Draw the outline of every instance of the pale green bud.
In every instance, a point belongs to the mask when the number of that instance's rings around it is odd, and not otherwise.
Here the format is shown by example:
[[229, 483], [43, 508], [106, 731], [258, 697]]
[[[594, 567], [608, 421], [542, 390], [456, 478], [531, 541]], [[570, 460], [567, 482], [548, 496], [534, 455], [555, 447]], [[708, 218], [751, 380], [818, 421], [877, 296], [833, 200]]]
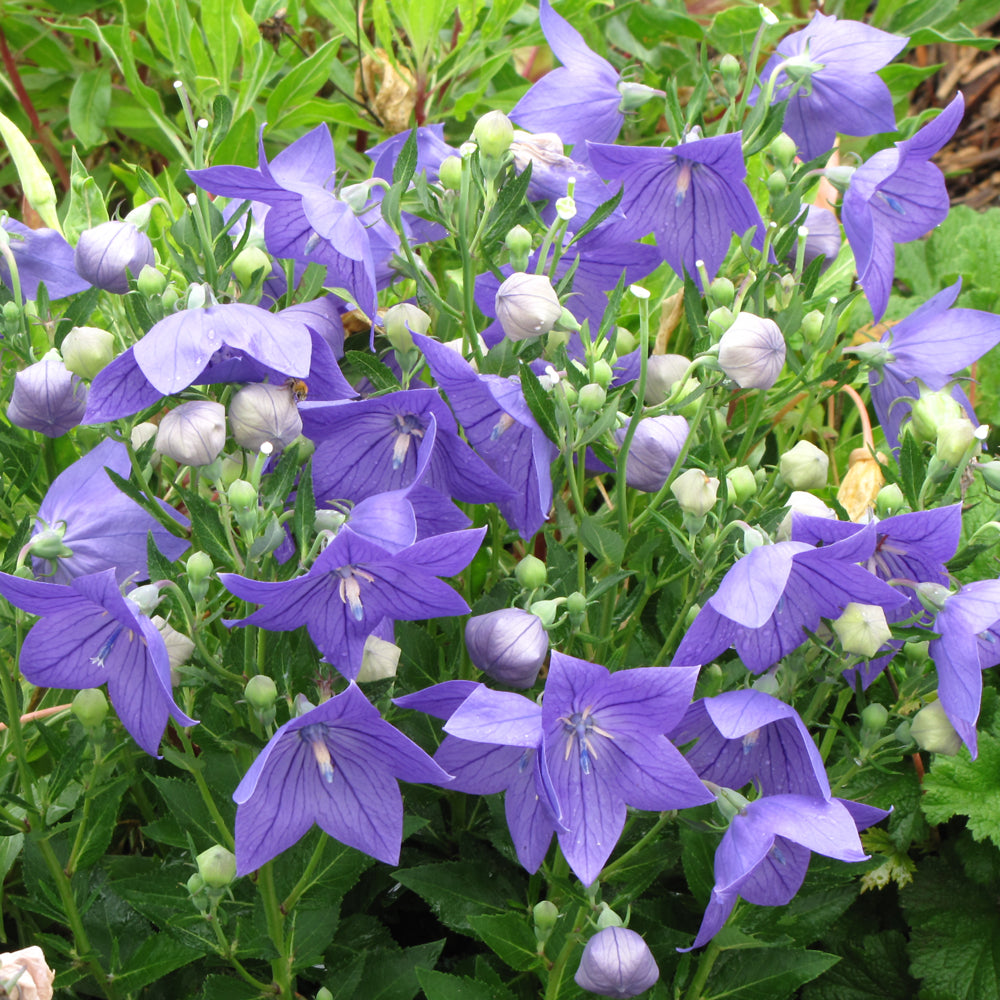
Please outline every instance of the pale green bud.
[[920, 748], [926, 751], [952, 756], [958, 753], [962, 745], [962, 740], [952, 725], [940, 701], [936, 701], [919, 710], [912, 721], [910, 728], [910, 736]]
[[401, 654], [401, 648], [390, 642], [372, 634], [367, 636], [363, 649], [362, 663], [356, 679], [359, 684], [387, 679], [395, 676]]
[[946, 391], [922, 393], [912, 406], [909, 427], [919, 441], [935, 443], [939, 429], [947, 422], [961, 418], [963, 414], [961, 404]]
[[868, 659], [872, 659], [891, 637], [891, 630], [887, 624], [884, 611], [880, 606], [850, 602], [846, 606], [841, 616], [832, 622], [832, 628], [839, 639], [845, 652], [859, 655]]
[[742, 504], [757, 494], [758, 490], [758, 485], [755, 477], [751, 469], [744, 465], [731, 470], [726, 477], [730, 495], [738, 504]]
[[650, 406], [657, 405], [665, 401], [679, 380], [684, 377], [690, 366], [690, 360], [683, 355], [675, 354], [654, 354], [647, 359], [647, 372], [644, 399], [645, 404]]
[[272, 264], [271, 259], [266, 252], [256, 246], [245, 246], [234, 260], [232, 266], [233, 273], [239, 283], [244, 289], [252, 286], [261, 275], [266, 275], [270, 273]]
[[593, 370], [593, 378], [595, 383], [606, 389], [610, 384], [614, 376], [612, 367], [608, 362], [603, 359], [599, 359], [594, 363]]
[[793, 163], [797, 152], [797, 147], [795, 142], [787, 133], [781, 132], [773, 139], [768, 148], [774, 159], [783, 170], [787, 170]]
[[439, 182], [444, 188], [457, 191], [461, 188], [461, 178], [463, 166], [461, 157], [452, 155], [443, 160], [439, 167], [438, 174]]
[[734, 97], [740, 92], [741, 78], [741, 69], [739, 61], [733, 55], [726, 53], [721, 58], [719, 64], [719, 70], [723, 80], [724, 89], [729, 97]]
[[823, 488], [827, 483], [829, 459], [825, 452], [806, 440], [800, 440], [796, 445], [782, 456], [779, 461], [779, 472], [784, 482], [792, 489], [805, 491]]
[[109, 711], [108, 700], [103, 690], [99, 688], [90, 688], [79, 690], [72, 700], [71, 710], [84, 728], [88, 730], [95, 730], [102, 725]]
[[210, 889], [223, 889], [232, 883], [236, 876], [236, 859], [234, 854], [217, 843], [197, 856], [196, 861], [198, 871], [206, 886]]
[[515, 577], [520, 586], [527, 590], [533, 590], [544, 586], [547, 581], [547, 569], [545, 563], [537, 557], [529, 554], [519, 561], [514, 570]]
[[513, 137], [514, 130], [511, 122], [507, 116], [498, 110], [494, 110], [481, 117], [477, 122], [472, 133], [482, 156], [495, 160], [500, 158], [509, 150]]
[[735, 287], [733, 283], [730, 279], [723, 277], [718, 277], [710, 283], [708, 290], [708, 297], [712, 304], [718, 307], [731, 307], [735, 298]]
[[383, 321], [386, 337], [397, 351], [407, 352], [413, 349], [412, 331], [422, 335], [427, 333], [430, 328], [431, 318], [428, 314], [412, 303], [405, 302], [394, 305], [386, 311]]
[[897, 484], [893, 483], [882, 487], [876, 496], [875, 503], [875, 509], [877, 516], [881, 519], [891, 516], [900, 512], [905, 507], [905, 499], [901, 489]]
[[566, 598], [557, 598], [553, 599], [533, 602], [529, 609], [530, 613], [539, 618], [546, 629], [551, 627], [554, 622], [560, 606], [566, 602]]
[[681, 473], [670, 486], [671, 492], [677, 500], [682, 511], [697, 517], [704, 517], [716, 503], [719, 482], [718, 478], [710, 477], [701, 469], [691, 468]]
[[256, 506], [258, 498], [257, 491], [251, 483], [241, 479], [237, 479], [229, 487], [227, 494], [229, 502], [234, 509], [245, 510], [252, 506]]
[[607, 397], [606, 390], [600, 385], [596, 383], [589, 383], [580, 388], [578, 398], [578, 405], [580, 409], [586, 413], [596, 413], [604, 406]]
[[244, 696], [248, 704], [257, 711], [265, 711], [272, 709], [278, 696], [278, 689], [273, 679], [265, 675], [258, 674], [250, 678], [244, 689]]
[[970, 457], [971, 450], [976, 443], [976, 429], [964, 413], [960, 417], [946, 421], [938, 427], [935, 455], [943, 464], [950, 468], [955, 468]]

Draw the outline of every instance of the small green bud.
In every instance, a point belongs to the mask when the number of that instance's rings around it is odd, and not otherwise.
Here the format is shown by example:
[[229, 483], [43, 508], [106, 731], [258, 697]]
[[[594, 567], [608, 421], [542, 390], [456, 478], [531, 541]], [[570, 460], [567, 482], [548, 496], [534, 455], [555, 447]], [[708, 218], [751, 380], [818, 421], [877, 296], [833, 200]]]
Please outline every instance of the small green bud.
[[79, 690], [72, 700], [71, 710], [86, 730], [94, 730], [103, 724], [109, 710], [108, 700], [103, 690], [99, 688], [92, 688]]
[[581, 410], [586, 413], [597, 413], [604, 405], [607, 398], [606, 390], [600, 385], [596, 383], [589, 383], [580, 388], [578, 396], [578, 405]]
[[734, 97], [739, 93], [741, 81], [741, 68], [738, 59], [727, 52], [721, 58], [719, 64], [719, 72], [722, 77], [724, 89], [729, 97]]
[[621, 99], [618, 110], [624, 114], [636, 110], [641, 107], [651, 99], [657, 96], [661, 97], [665, 96], [664, 92], [636, 82], [620, 81], [617, 86]]
[[801, 329], [804, 340], [808, 343], [814, 343], [818, 340], [822, 333], [825, 317], [823, 313], [819, 310], [812, 310], [803, 317]]
[[910, 728], [910, 736], [922, 750], [953, 756], [957, 754], [962, 744], [962, 740], [950, 722], [940, 701], [935, 701], [921, 709], [913, 718]]
[[386, 311], [383, 321], [386, 336], [396, 351], [407, 352], [414, 348], [411, 333], [426, 334], [430, 327], [431, 317], [414, 304], [405, 302], [394, 305]]
[[632, 352], [638, 347], [638, 339], [631, 331], [623, 327], [617, 327], [615, 333], [615, 352], [620, 357]]
[[718, 478], [710, 477], [701, 469], [689, 468], [679, 475], [671, 485], [670, 489], [683, 512], [698, 518], [704, 518], [716, 502], [719, 483]]
[[173, 312], [175, 307], [181, 298], [181, 293], [171, 284], [163, 293], [160, 299], [161, 305], [165, 314]]
[[623, 926], [623, 920], [606, 903], [602, 903], [602, 908], [597, 920], [597, 926], [600, 931], [609, 927], [619, 927]]
[[473, 137], [479, 148], [481, 156], [496, 160], [500, 158], [509, 150], [513, 137], [513, 126], [509, 118], [497, 109], [482, 116], [477, 122], [473, 130]]
[[733, 283], [730, 279], [723, 277], [718, 277], [710, 283], [708, 290], [708, 297], [712, 304], [718, 307], [723, 307], [730, 308], [734, 302], [735, 296], [735, 287]]
[[779, 459], [779, 471], [783, 480], [791, 489], [805, 491], [824, 488], [827, 483], [829, 459], [825, 452], [806, 440], [801, 440]]
[[594, 382], [606, 390], [614, 377], [612, 366], [603, 359], [599, 359], [594, 363], [593, 372], [593, 376]]
[[91, 379], [114, 359], [114, 337], [110, 332], [94, 327], [73, 327], [63, 340], [60, 349], [66, 368], [71, 372], [85, 379]]
[[315, 1000], [334, 1000], [333, 995], [326, 987], [321, 987], [316, 994]]
[[722, 691], [724, 680], [724, 674], [719, 664], [713, 662], [702, 669], [699, 680], [701, 685], [700, 691], [702, 697], [712, 697], [718, 694]]
[[197, 856], [196, 861], [198, 871], [208, 889], [223, 889], [232, 883], [236, 876], [236, 859], [234, 854], [220, 845], [214, 845]]
[[227, 493], [228, 499], [232, 507], [237, 510], [246, 510], [257, 504], [258, 496], [257, 491], [251, 483], [241, 479], [237, 479], [230, 486]]
[[1000, 461], [995, 460], [984, 463], [980, 463], [977, 467], [987, 485], [994, 489], [1000, 489]]
[[265, 675], [258, 674], [250, 678], [244, 689], [244, 696], [249, 705], [258, 711], [264, 711], [272, 709], [278, 696], [277, 687], [273, 679]]
[[905, 507], [905, 499], [901, 489], [897, 484], [893, 483], [882, 487], [876, 496], [875, 503], [875, 509], [877, 516], [881, 519], [897, 514]]
[[22, 308], [11, 300], [3, 304], [2, 314], [5, 325], [12, 327], [19, 323], [22, 312]]
[[205, 881], [200, 874], [196, 872], [190, 876], [186, 883], [186, 886], [192, 901], [199, 910], [203, 912], [207, 911], [209, 907]]
[[529, 609], [530, 613], [538, 617], [546, 629], [551, 627], [554, 623], [559, 607], [566, 602], [566, 598], [552, 599], [534, 602]]
[[963, 414], [962, 406], [946, 390], [937, 392], [925, 392], [912, 404], [909, 427], [920, 442], [936, 442], [939, 429], [950, 421], [961, 418]]
[[737, 815], [743, 812], [749, 804], [748, 800], [737, 791], [724, 787], [717, 787], [716, 792], [716, 804], [726, 821], [730, 821]]
[[266, 252], [256, 246], [246, 246], [237, 256], [234, 260], [232, 266], [233, 273], [240, 285], [245, 289], [251, 287], [259, 277], [270, 273], [272, 264], [271, 259]]
[[556, 925], [559, 915], [559, 910], [555, 903], [548, 900], [542, 900], [533, 907], [533, 918], [536, 929], [551, 931]]
[[514, 571], [515, 578], [522, 588], [530, 591], [544, 586], [547, 581], [547, 569], [545, 563], [534, 555], [528, 555], [519, 561]]
[[894, 737], [899, 744], [904, 747], [909, 747], [915, 742], [911, 733], [912, 724], [910, 720], [904, 720], [894, 729]]
[[708, 316], [708, 327], [714, 338], [718, 339], [724, 332], [730, 328], [735, 320], [735, 316], [730, 308], [720, 306], [712, 310]]
[[832, 628], [839, 639], [845, 652], [862, 656], [869, 659], [873, 658], [891, 637], [891, 630], [887, 624], [884, 611], [880, 606], [851, 602], [846, 605], [841, 616], [832, 622]]
[[777, 197], [787, 192], [788, 188], [788, 182], [784, 173], [780, 170], [775, 170], [766, 178], [766, 185], [768, 190], [772, 197]]
[[731, 470], [726, 476], [729, 493], [737, 504], [744, 504], [758, 492], [758, 485], [753, 472], [748, 466], [744, 465]]
[[185, 566], [189, 582], [200, 584], [205, 581], [214, 570], [214, 566], [211, 557], [206, 553], [202, 551], [195, 551], [188, 558]]
[[586, 612], [587, 602], [585, 595], [578, 591], [574, 591], [567, 596], [566, 601], [567, 610], [571, 616], [581, 616]]
[[463, 166], [463, 162], [461, 157], [452, 155], [445, 158], [439, 166], [438, 174], [439, 182], [444, 188], [457, 191], [461, 188], [461, 178]]
[[959, 417], [945, 422], [938, 429], [935, 451], [935, 457], [950, 469], [956, 468], [968, 459], [977, 440], [976, 429], [965, 413]]
[[152, 299], [162, 296], [167, 287], [167, 277], [153, 265], [145, 264], [141, 269], [137, 279], [137, 288], [144, 297]]
[[532, 246], [532, 238], [530, 232], [524, 227], [520, 225], [516, 225], [507, 232], [505, 239], [505, 245], [512, 254], [525, 255], [530, 254]]
[[888, 710], [882, 705], [877, 703], [873, 703], [865, 707], [861, 714], [861, 721], [863, 729], [868, 730], [874, 733], [878, 733], [883, 730], [888, 722], [889, 716]]
[[790, 136], [783, 132], [775, 137], [770, 144], [769, 151], [778, 165], [785, 171], [793, 164], [797, 151], [796, 143]]
[[363, 649], [362, 663], [356, 678], [357, 683], [367, 683], [387, 679], [395, 676], [398, 668], [398, 664], [401, 654], [401, 648], [389, 641], [372, 634], [366, 637]]

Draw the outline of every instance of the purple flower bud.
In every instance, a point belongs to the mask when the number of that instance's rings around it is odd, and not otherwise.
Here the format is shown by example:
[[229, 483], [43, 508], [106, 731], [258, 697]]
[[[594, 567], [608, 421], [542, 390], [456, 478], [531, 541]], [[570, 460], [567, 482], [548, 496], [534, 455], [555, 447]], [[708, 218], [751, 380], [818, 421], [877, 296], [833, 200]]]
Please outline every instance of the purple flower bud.
[[518, 341], [542, 335], [550, 331], [563, 312], [557, 295], [547, 276], [515, 272], [500, 285], [495, 298], [496, 316], [509, 340]]
[[725, 374], [742, 388], [768, 389], [775, 383], [783, 366], [785, 358], [785, 342], [780, 330], [774, 321], [746, 313], [740, 313], [722, 336], [719, 345], [719, 364]]
[[[686, 441], [689, 430], [686, 418], [676, 415], [645, 418], [640, 420], [629, 450], [626, 466], [626, 485], [644, 492], [654, 493], [663, 487]], [[623, 428], [615, 432], [616, 441], [621, 445], [627, 430]]]
[[57, 357], [47, 357], [16, 374], [11, 400], [7, 410], [7, 416], [11, 423], [26, 429], [38, 431], [49, 437], [59, 437], [81, 423], [86, 408], [87, 388], [78, 377], [69, 371], [61, 359]]
[[78, 274], [93, 285], [116, 294], [125, 294], [128, 290], [128, 273], [137, 278], [144, 266], [156, 264], [152, 244], [148, 236], [141, 232], [132, 223], [108, 221], [82, 233], [75, 249], [74, 264]]
[[491, 677], [511, 687], [525, 689], [532, 687], [549, 650], [548, 636], [539, 617], [519, 609], [502, 609], [497, 611], [471, 618], [466, 625], [465, 636], [467, 649], [474, 665]]
[[157, 451], [183, 465], [196, 466], [208, 465], [217, 458], [226, 442], [225, 410], [222, 404], [211, 401], [193, 401], [182, 404], [164, 416], [159, 425], [155, 445]]
[[621, 1000], [639, 995], [654, 985], [659, 978], [659, 969], [646, 943], [638, 933], [624, 927], [612, 926], [600, 931], [587, 942], [581, 962], [574, 978], [577, 985], [586, 991]]
[[235, 442], [242, 447], [257, 452], [264, 442], [270, 442], [276, 451], [285, 448], [302, 432], [302, 423], [298, 410], [296, 398], [289, 386], [252, 383], [239, 390], [233, 397], [229, 406], [229, 420]]

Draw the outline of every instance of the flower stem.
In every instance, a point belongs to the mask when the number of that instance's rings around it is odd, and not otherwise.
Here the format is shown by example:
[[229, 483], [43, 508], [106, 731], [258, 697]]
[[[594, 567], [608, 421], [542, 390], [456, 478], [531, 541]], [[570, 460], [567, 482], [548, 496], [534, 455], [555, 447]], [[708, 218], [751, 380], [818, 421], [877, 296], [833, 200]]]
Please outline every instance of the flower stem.
[[569, 960], [579, 946], [579, 934], [582, 929], [589, 908], [585, 905], [581, 905], [578, 909], [572, 928], [563, 947], [549, 971], [549, 975], [544, 994], [544, 1000], [555, 1000], [559, 997], [562, 983]]
[[193, 777], [208, 811], [215, 823], [225, 845], [231, 852], [235, 847], [235, 841], [229, 826], [221, 814], [215, 802], [215, 798], [209, 788], [202, 772], [196, 762], [193, 747], [189, 736], [185, 728], [175, 723], [175, 729], [184, 749], [183, 764]]
[[721, 947], [713, 940], [709, 944], [701, 957], [695, 975], [684, 996], [684, 1000], [699, 1000], [704, 996], [702, 992], [714, 965], [722, 951]]
[[294, 995], [292, 983], [290, 948], [284, 930], [284, 915], [276, 893], [273, 874], [273, 862], [266, 862], [259, 871], [258, 887], [262, 893], [269, 936], [280, 956], [272, 960], [272, 972], [278, 991], [278, 995], [286, 1000], [290, 1000]]

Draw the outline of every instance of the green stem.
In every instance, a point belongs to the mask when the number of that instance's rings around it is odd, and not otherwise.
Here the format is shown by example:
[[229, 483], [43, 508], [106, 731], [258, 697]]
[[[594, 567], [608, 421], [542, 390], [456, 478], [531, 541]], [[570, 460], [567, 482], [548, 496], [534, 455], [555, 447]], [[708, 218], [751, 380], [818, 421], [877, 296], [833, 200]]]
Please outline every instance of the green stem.
[[639, 302], [640, 354], [640, 371], [638, 385], [636, 389], [636, 403], [620, 448], [616, 481], [616, 493], [620, 531], [624, 539], [628, 536], [628, 513], [626, 471], [629, 450], [643, 413], [645, 389], [648, 369], [649, 327], [650, 310], [649, 303], [649, 293], [643, 288], [640, 295], [639, 290], [634, 290]]
[[281, 911], [286, 914], [292, 910], [303, 893], [310, 887], [312, 878], [320, 863], [328, 838], [321, 832], [319, 836], [319, 841], [303, 873], [294, 887], [281, 904]]
[[251, 975], [233, 953], [233, 944], [226, 937], [219, 923], [214, 914], [205, 916], [206, 921], [212, 925], [218, 945], [218, 954], [225, 960], [229, 962], [237, 973], [243, 980], [263, 994], [271, 993], [271, 984], [260, 981]]
[[825, 765], [838, 731], [836, 723], [840, 721], [848, 704], [854, 696], [854, 691], [850, 688], [845, 688], [841, 690], [820, 747], [820, 755]]
[[288, 945], [284, 929], [284, 915], [276, 893], [273, 874], [273, 862], [267, 862], [259, 871], [258, 886], [263, 896], [268, 934], [278, 953], [278, 957], [272, 960], [272, 973], [278, 989], [278, 995], [286, 1000], [291, 1000], [294, 995], [291, 974], [291, 962]]
[[83, 846], [85, 836], [88, 832], [88, 822], [94, 795], [95, 788], [99, 787], [99, 780], [101, 768], [104, 761], [99, 746], [96, 742], [93, 746], [94, 752], [93, 766], [84, 787], [84, 800], [79, 824], [65, 869], [68, 876], [72, 877], [76, 870], [77, 857]]
[[221, 836], [225, 846], [231, 851], [235, 849], [235, 841], [229, 826], [219, 811], [214, 798], [200, 769], [195, 762], [195, 756], [190, 738], [186, 730], [181, 725], [175, 725], [175, 729], [184, 749], [185, 766], [194, 779], [203, 800]]
[[556, 1000], [560, 994], [562, 981], [570, 958], [579, 946], [579, 934], [582, 929], [589, 908], [585, 905], [579, 907], [572, 928], [562, 949], [550, 968], [544, 995], [544, 1000]]
[[701, 1000], [703, 988], [706, 984], [711, 971], [722, 950], [720, 946], [713, 940], [709, 944], [700, 959], [698, 967], [689, 987], [684, 996], [684, 1000]]

